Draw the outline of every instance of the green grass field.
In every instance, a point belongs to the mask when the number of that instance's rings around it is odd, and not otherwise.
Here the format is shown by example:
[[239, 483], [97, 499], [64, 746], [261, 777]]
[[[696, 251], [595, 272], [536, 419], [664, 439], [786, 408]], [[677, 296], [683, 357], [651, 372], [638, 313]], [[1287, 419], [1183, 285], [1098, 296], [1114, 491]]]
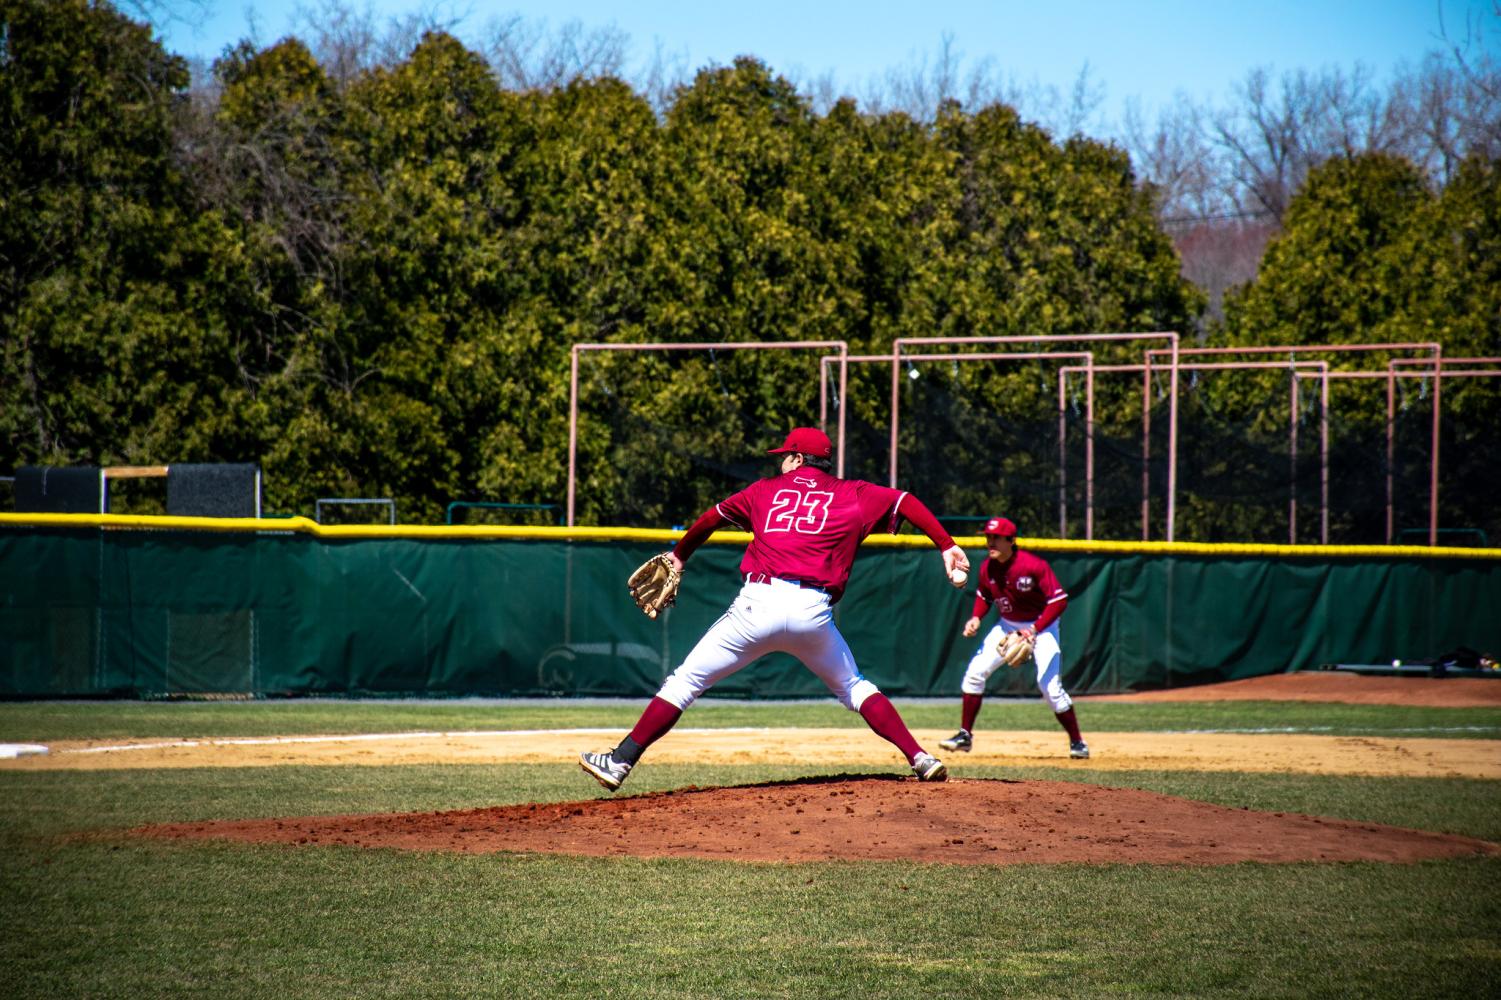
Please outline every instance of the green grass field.
[[[9, 997], [682, 997], [1090, 997], [1130, 994], [1195, 997], [1496, 997], [1501, 979], [1501, 859], [1469, 859], [1411, 865], [1327, 864], [1152, 867], [1135, 865], [974, 867], [895, 863], [739, 864], [706, 861], [594, 859], [517, 855], [468, 856], [135, 840], [121, 831], [151, 822], [324, 813], [429, 810], [596, 797], [602, 791], [570, 764], [0, 772], [0, 994]], [[0, 705], [0, 741], [524, 728], [629, 727], [640, 705], [297, 701], [216, 704], [58, 703]], [[1089, 781], [1259, 809], [1306, 812], [1501, 839], [1501, 783], [1476, 780], [967, 767], [957, 761], [958, 775]], [[1282, 729], [1339, 734], [1501, 737], [1501, 711], [1248, 703], [1080, 706], [1088, 730]], [[707, 703], [691, 711], [683, 725], [827, 726], [860, 723], [835, 705]], [[680, 786], [743, 783], [821, 773], [817, 768], [651, 765], [649, 756], [627, 787], [633, 793]], [[1036, 729], [1052, 722], [1036, 702], [987, 703], [982, 727]], [[915, 727], [951, 726], [953, 704], [898, 704]]]

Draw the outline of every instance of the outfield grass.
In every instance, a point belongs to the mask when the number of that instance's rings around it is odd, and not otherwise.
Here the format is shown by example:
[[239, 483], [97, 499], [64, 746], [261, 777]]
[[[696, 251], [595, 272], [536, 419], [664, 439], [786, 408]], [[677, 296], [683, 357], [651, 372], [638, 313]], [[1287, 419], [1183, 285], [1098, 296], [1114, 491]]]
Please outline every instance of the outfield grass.
[[[1501, 859], [1470, 859], [1397, 866], [1368, 864], [1236, 865], [1216, 868], [1070, 865], [993, 868], [895, 863], [740, 864], [705, 861], [454, 855], [137, 840], [119, 832], [139, 824], [197, 819], [453, 808], [595, 797], [601, 791], [569, 764], [0, 772], [0, 993], [8, 997], [142, 996], [327, 997], [1086, 997], [1140, 993], [1190, 997], [1494, 997], [1501, 967]], [[1, 739], [291, 733], [344, 712], [343, 732], [629, 725], [637, 706], [591, 706], [533, 707], [317, 703], [246, 714], [247, 705], [6, 705]], [[1036, 767], [1003, 770], [1008, 778], [1075, 780], [1144, 788], [1234, 806], [1315, 813], [1501, 839], [1501, 783], [1475, 780], [1088, 770]], [[653, 765], [648, 761], [632, 776], [631, 791], [770, 780], [821, 772], [806, 767]], [[741, 705], [695, 711], [701, 725], [829, 725], [838, 708]], [[1204, 706], [1102, 706], [1113, 729], [1180, 728]], [[991, 724], [1049, 722], [1036, 704], [995, 704]], [[1224, 728], [1261, 728], [1271, 714], [1265, 704], [1215, 714]], [[1411, 710], [1365, 708], [1357, 724], [1398, 729], [1411, 723]], [[947, 718], [947, 705], [902, 707], [918, 726], [928, 710]], [[959, 777], [1001, 776], [1002, 770], [959, 763]], [[1434, 724], [1453, 725], [1459, 710], [1427, 710]]]
[[[576, 728], [630, 729], [647, 699], [612, 701], [549, 700], [490, 703], [465, 699], [393, 702], [321, 699], [223, 702], [72, 702], [0, 703], [0, 743], [136, 737], [224, 737], [377, 732]], [[1501, 708], [1448, 708], [1259, 701], [1251, 702], [1152, 703], [1080, 702], [1077, 711], [1086, 731], [1147, 731], [1246, 730], [1346, 735], [1501, 739]], [[832, 701], [767, 703], [704, 699], [684, 714], [683, 727], [864, 727], [863, 719]], [[1050, 728], [1057, 725], [1041, 699], [989, 699], [983, 708], [978, 729], [1008, 730]], [[906, 721], [915, 728], [955, 728], [959, 718], [959, 700], [895, 700]]]

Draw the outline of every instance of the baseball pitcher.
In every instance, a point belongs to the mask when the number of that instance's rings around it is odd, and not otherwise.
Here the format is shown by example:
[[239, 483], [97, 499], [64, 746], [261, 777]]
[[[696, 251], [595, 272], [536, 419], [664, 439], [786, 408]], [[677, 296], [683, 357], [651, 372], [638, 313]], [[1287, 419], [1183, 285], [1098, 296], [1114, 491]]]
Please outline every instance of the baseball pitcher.
[[895, 532], [903, 518], [925, 533], [941, 552], [944, 574], [959, 582], [967, 576], [969, 560], [924, 504], [906, 492], [862, 481], [837, 478], [830, 473], [832, 444], [821, 430], [805, 427], [791, 431], [781, 446], [767, 453], [781, 455], [780, 474], [757, 482], [706, 510], [669, 552], [652, 558], [628, 581], [634, 601], [651, 617], [672, 603], [687, 559], [716, 529], [728, 525], [754, 534], [739, 566], [743, 584], [736, 599], [663, 684], [629, 734], [611, 751], [581, 754], [580, 766], [608, 790], [618, 789], [647, 747], [667, 733], [690, 705], [712, 685], [764, 655], [779, 651], [793, 655], [819, 677], [844, 706], [859, 713], [875, 733], [898, 747], [920, 781], [943, 781], [948, 776], [944, 764], [919, 746], [894, 706], [861, 672], [834, 621], [833, 605], [843, 596], [859, 543], [876, 529]]

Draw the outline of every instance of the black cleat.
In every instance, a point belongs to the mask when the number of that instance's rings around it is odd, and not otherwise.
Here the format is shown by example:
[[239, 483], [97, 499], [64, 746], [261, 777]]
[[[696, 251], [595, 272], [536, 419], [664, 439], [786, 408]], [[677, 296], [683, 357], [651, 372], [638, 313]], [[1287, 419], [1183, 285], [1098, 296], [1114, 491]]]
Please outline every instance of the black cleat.
[[632, 769], [632, 764], [614, 759], [612, 750], [598, 753], [586, 752], [580, 756], [580, 766], [608, 790], [615, 791], [620, 787]]
[[940, 747], [947, 751], [957, 751], [968, 752], [972, 750], [973, 742], [971, 733], [965, 729], [960, 729], [955, 735], [940, 742]]

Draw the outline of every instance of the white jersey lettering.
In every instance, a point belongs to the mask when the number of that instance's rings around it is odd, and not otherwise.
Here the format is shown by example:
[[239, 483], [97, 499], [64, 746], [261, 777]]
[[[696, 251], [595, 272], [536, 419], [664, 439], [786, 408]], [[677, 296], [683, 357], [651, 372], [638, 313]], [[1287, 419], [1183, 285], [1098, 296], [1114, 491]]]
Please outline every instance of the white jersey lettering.
[[765, 528], [765, 532], [785, 532], [794, 531], [804, 534], [819, 534], [824, 528], [834, 496], [833, 492], [817, 491], [803, 492], [787, 489], [776, 491], [768, 510]]

